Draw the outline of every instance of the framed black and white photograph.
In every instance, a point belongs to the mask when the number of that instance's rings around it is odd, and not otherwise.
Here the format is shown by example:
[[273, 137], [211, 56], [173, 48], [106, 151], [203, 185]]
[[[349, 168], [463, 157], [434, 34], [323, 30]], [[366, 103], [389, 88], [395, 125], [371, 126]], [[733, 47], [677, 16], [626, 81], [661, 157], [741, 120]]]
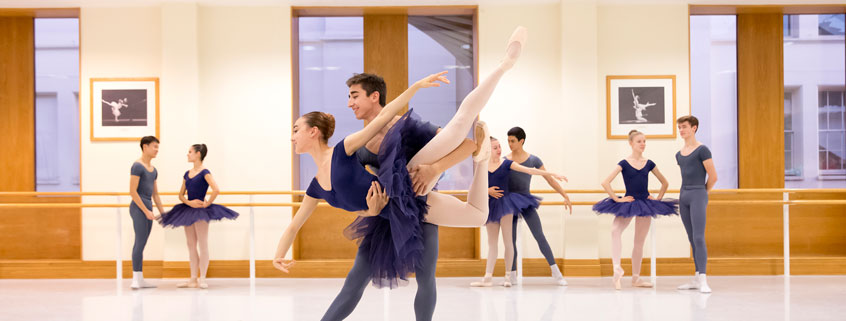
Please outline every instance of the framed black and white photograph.
[[627, 139], [630, 131], [634, 129], [641, 131], [649, 138], [676, 138], [675, 118], [676, 112], [675, 75], [650, 75], [648, 76], [606, 76], [606, 97], [607, 139]]
[[91, 126], [90, 137], [91, 141], [114, 141], [137, 140], [144, 136], [153, 135], [160, 138], [159, 131], [159, 91], [158, 78], [92, 78], [90, 82], [91, 94]]

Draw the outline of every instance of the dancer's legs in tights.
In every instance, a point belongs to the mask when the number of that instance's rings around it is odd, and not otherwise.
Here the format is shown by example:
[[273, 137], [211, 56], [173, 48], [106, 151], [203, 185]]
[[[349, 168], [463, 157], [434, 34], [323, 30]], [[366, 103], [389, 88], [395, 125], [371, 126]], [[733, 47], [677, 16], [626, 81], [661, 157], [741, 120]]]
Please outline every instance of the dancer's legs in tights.
[[[143, 212], [134, 203], [130, 205], [130, 215], [132, 219], [135, 236], [135, 239], [132, 251], [132, 266], [134, 272], [141, 272], [143, 265], [143, 252], [149, 237], [152, 227], [152, 221], [148, 219]], [[146, 207], [152, 211], [152, 205]]]
[[421, 226], [423, 230], [424, 244], [423, 260], [421, 266], [415, 270], [415, 276], [418, 287], [414, 303], [414, 308], [417, 321], [428, 321], [432, 320], [433, 315], [437, 300], [437, 293], [435, 276], [438, 253], [438, 226], [433, 224], [423, 223]]
[[707, 262], [707, 250], [705, 241], [706, 209], [708, 201], [707, 189], [682, 189], [680, 196], [680, 215], [689, 239], [695, 263], [696, 271], [701, 274], [706, 274]]
[[634, 244], [631, 257], [632, 261], [632, 269], [633, 283], [640, 275], [643, 256], [643, 248], [651, 223], [652, 218], [648, 216], [643, 217], [637, 217], [635, 220], [635, 229]]
[[366, 251], [361, 247], [359, 247], [353, 266], [347, 275], [343, 286], [341, 290], [329, 307], [321, 320], [325, 321], [332, 320], [342, 320], [348, 317], [353, 311], [360, 300], [365, 289], [370, 280], [371, 269]]
[[[424, 242], [423, 263], [415, 270], [418, 289], [414, 303], [414, 307], [417, 320], [432, 320], [437, 298], [435, 276], [438, 253], [438, 226], [430, 224], [422, 223]], [[347, 275], [343, 287], [329, 307], [321, 320], [342, 320], [348, 317], [354, 310], [360, 300], [367, 285], [370, 281], [371, 268], [365, 251], [360, 247], [358, 251], [352, 268]]]
[[[527, 208], [522, 213], [523, 218], [536, 241], [541, 252], [544, 256], [550, 266], [555, 265], [554, 257], [550, 246], [544, 235], [540, 219], [536, 209], [532, 208]], [[515, 256], [513, 260], [512, 271], [516, 271], [517, 261], [516, 237], [513, 242]], [[512, 220], [514, 224], [512, 228], [512, 235], [516, 235], [517, 222], [517, 218], [516, 214]]]
[[[478, 227], [484, 225], [488, 215], [488, 174], [487, 163], [490, 156], [490, 141], [488, 137], [486, 125], [480, 131], [477, 127], [476, 140], [482, 144], [479, 158], [474, 158], [474, 175], [468, 193], [467, 202], [462, 201], [456, 197], [435, 192], [429, 193], [427, 200], [429, 209], [424, 221], [441, 226], [460, 227]], [[440, 133], [436, 137], [444, 135]]]
[[621, 264], [621, 251], [622, 243], [621, 236], [623, 232], [630, 223], [632, 219], [631, 217], [623, 217], [617, 216], [613, 221], [611, 231], [611, 251], [615, 282], [624, 274]]
[[504, 247], [504, 257], [506, 276], [508, 276], [508, 272], [512, 270], [513, 263], [515, 254], [513, 243], [512, 215], [504, 215], [500, 221]]
[[493, 272], [498, 255], [498, 246], [500, 226], [500, 222], [490, 222], [485, 225], [488, 237], [488, 247], [489, 249], [486, 263], [486, 267], [485, 271], [486, 275], [486, 278], [493, 274]]
[[196, 286], [197, 282], [198, 275], [199, 259], [199, 255], [197, 251], [197, 242], [198, 242], [196, 230], [196, 226], [194, 225], [184, 227], [188, 249], [190, 269], [190, 280], [188, 284], [181, 284], [178, 286], [187, 285], [191, 285]]
[[[507, 55], [497, 68], [466, 96], [453, 117], [442, 130], [419, 151], [408, 163], [408, 168], [411, 169], [421, 164], [433, 164], [457, 148], [465, 138], [477, 116], [486, 104], [504, 73], [514, 65], [525, 41], [525, 29], [518, 28], [507, 48]], [[427, 192], [431, 190], [437, 179], [427, 185]]]
[[203, 285], [206, 277], [209, 264], [208, 232], [209, 230], [209, 222], [201, 220], [194, 223], [197, 239], [199, 265], [199, 282]]

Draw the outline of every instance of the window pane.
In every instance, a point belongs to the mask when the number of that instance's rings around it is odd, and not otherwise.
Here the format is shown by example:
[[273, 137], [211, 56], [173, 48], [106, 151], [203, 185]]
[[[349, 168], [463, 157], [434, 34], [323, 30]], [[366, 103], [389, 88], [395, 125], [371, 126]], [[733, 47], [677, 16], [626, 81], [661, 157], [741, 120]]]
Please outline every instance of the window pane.
[[[449, 71], [448, 77], [451, 81], [450, 85], [438, 88], [431, 88], [417, 93], [409, 104], [421, 118], [442, 127], [451, 119], [463, 99], [474, 87], [475, 75], [473, 45], [473, 16], [408, 16], [408, 66], [409, 84], [435, 72], [445, 70]], [[437, 186], [440, 189], [452, 190], [469, 188], [473, 173], [472, 160], [468, 158], [457, 165], [447, 170]]]
[[838, 130], [843, 129], [843, 107], [829, 107], [833, 110], [837, 110], [838, 111], [830, 112], [829, 115], [829, 124], [831, 129], [835, 129]]
[[820, 151], [819, 154], [819, 159], [820, 167], [819, 165], [820, 170], [826, 170], [828, 169], [828, 165], [827, 158], [826, 159], [827, 152], [823, 151]]
[[[363, 128], [363, 121], [355, 119], [351, 111], [347, 106], [348, 87], [345, 82], [352, 74], [363, 72], [363, 17], [300, 17], [299, 22], [299, 109], [300, 115], [313, 111], [321, 111], [334, 114], [336, 123], [334, 135], [329, 139], [329, 146], [333, 146], [343, 138], [355, 131]], [[316, 174], [317, 168], [309, 155], [304, 154], [300, 156], [300, 189], [305, 189]]]
[[827, 143], [827, 132], [820, 132], [819, 135], [819, 149], [820, 151], [824, 151], [828, 149], [826, 149]]
[[784, 103], [784, 115], [785, 113], [784, 128], [786, 130], [792, 130], [793, 117], [792, 116], [792, 103], [791, 105], [792, 94], [788, 92], [785, 92]]
[[36, 190], [47, 192], [70, 191], [79, 191], [79, 105], [78, 101], [79, 83], [79, 21], [75, 18], [37, 18], [34, 22], [36, 91], [35, 98]]
[[793, 95], [789, 117], [786, 110], [785, 116], [793, 120], [792, 129], [794, 135], [791, 149], [793, 166], [800, 169], [802, 174], [799, 180], [794, 179], [785, 182], [786, 188], [846, 188], [846, 179], [833, 179], [839, 175], [846, 174], [840, 167], [843, 142], [841, 135], [843, 131], [843, 93], [846, 81], [844, 63], [846, 59], [846, 44], [842, 31], [842, 15], [789, 15], [794, 37], [785, 39], [783, 48], [785, 92], [791, 91]]
[[697, 138], [712, 149], [719, 179], [716, 184], [716, 188], [737, 188], [737, 105], [736, 82], [737, 76], [736, 57], [737, 53], [736, 42], [736, 16], [690, 16], [691, 96], [691, 113], [701, 120]]
[[835, 91], [827, 91], [828, 99], [827, 105], [832, 106], [841, 106], [843, 102], [842, 101], [841, 92]]

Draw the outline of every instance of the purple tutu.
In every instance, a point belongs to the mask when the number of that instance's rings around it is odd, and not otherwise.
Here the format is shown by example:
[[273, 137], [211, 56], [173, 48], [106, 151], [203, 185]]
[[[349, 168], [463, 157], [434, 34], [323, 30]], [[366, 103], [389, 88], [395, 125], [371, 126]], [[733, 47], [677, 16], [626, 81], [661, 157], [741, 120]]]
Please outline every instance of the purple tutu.
[[345, 229], [344, 234], [350, 239], [358, 240], [360, 246], [367, 254], [371, 269], [372, 284], [378, 288], [386, 287], [393, 288], [407, 284], [409, 275], [422, 265], [423, 237], [421, 224], [428, 208], [425, 196], [416, 196], [413, 190], [411, 180], [406, 166], [409, 161], [436, 134], [410, 110], [388, 131], [383, 139], [378, 156], [380, 167], [377, 174], [380, 183], [390, 198], [388, 203], [378, 217], [359, 217]]
[[665, 216], [668, 215], [678, 215], [678, 201], [671, 199], [656, 200], [648, 199], [637, 199], [632, 202], [615, 202], [610, 198], [606, 198], [592, 206], [592, 209], [599, 214], [612, 214], [619, 217], [641, 217], [646, 216], [655, 217], [659, 215]]
[[528, 208], [537, 209], [542, 198], [530, 194], [520, 193], [505, 193], [505, 195], [498, 199], [490, 197], [489, 200], [489, 215], [487, 221], [489, 223], [498, 222], [506, 215], [519, 215], [524, 210]]
[[213, 204], [206, 208], [194, 208], [184, 204], [178, 204], [168, 212], [162, 215], [160, 222], [164, 227], [170, 227], [174, 228], [182, 226], [189, 226], [200, 220], [208, 221], [216, 221], [224, 219], [228, 219], [232, 220], [236, 219], [240, 214], [224, 206]]

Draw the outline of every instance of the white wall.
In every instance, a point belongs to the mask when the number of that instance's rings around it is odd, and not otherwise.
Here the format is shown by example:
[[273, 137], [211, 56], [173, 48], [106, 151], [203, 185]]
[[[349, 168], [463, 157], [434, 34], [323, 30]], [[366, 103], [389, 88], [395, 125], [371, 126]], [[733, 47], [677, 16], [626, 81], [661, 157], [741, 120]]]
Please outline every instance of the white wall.
[[[206, 163], [224, 190], [291, 190], [291, 151], [288, 137], [291, 120], [290, 8], [285, 5], [270, 7], [226, 7], [179, 4], [139, 8], [83, 8], [81, 19], [83, 172], [83, 191], [126, 190], [129, 166], [140, 155], [137, 142], [93, 143], [89, 141], [89, 77], [161, 77], [161, 151], [156, 161], [160, 191], [177, 191], [183, 172], [189, 168], [183, 156], [191, 143], [204, 142], [211, 148]], [[525, 149], [542, 157], [549, 169], [561, 171], [571, 179], [566, 189], [599, 189], [599, 182], [616, 163], [630, 152], [626, 142], [605, 140], [605, 75], [674, 74], [677, 78], [677, 116], [689, 112], [687, 49], [687, 5], [679, 4], [640, 6], [595, 3], [590, 1], [566, 1], [560, 3], [535, 3], [516, 5], [481, 5], [479, 12], [480, 75], [484, 78], [502, 57], [506, 41], [515, 27], [522, 24], [530, 29], [530, 40], [519, 63], [503, 78], [482, 115], [499, 138], [512, 126], [523, 126], [528, 134]], [[546, 234], [556, 256], [575, 260], [609, 257], [610, 216], [598, 217], [586, 206], [577, 206], [572, 216], [564, 214], [562, 207], [544, 206], [540, 212]], [[85, 209], [83, 216], [83, 259], [105, 261], [114, 257], [115, 210]], [[212, 259], [247, 259], [248, 211], [237, 208], [244, 216], [237, 221], [211, 224]], [[283, 228], [290, 221], [290, 208], [256, 209], [257, 258], [270, 259]], [[184, 238], [179, 230], [164, 230], [155, 226], [145, 256], [146, 260], [185, 261]], [[658, 220], [659, 257], [688, 257], [687, 241], [678, 217]], [[646, 155], [655, 161], [676, 189], [681, 181], [673, 157], [681, 140], [649, 140]], [[126, 208], [120, 210], [123, 221], [123, 257], [129, 259], [133, 233]], [[527, 257], [542, 257], [530, 236], [521, 251]], [[256, 201], [288, 201], [288, 197], [257, 197]], [[571, 196], [573, 200], [598, 200], [602, 195]], [[245, 197], [221, 197], [219, 202], [244, 201]], [[536, 179], [533, 188], [547, 189], [542, 179]], [[89, 198], [85, 202], [113, 201], [113, 198]], [[546, 200], [559, 200], [554, 195], [547, 195]], [[174, 197], [166, 197], [164, 202], [176, 202]], [[619, 177], [614, 186], [623, 187]]]

